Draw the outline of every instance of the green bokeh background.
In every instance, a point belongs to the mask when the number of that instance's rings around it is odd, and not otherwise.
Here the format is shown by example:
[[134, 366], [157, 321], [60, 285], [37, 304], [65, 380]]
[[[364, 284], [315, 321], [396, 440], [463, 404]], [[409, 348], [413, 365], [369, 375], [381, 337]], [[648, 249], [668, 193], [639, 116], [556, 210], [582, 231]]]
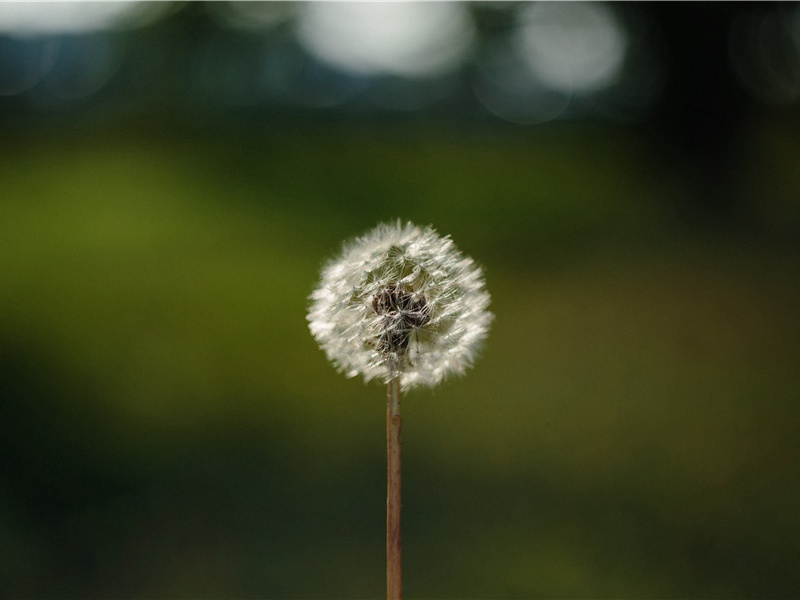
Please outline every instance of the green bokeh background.
[[[1, 161], [0, 328], [2, 332], [4, 483], [0, 516], [1, 573], [13, 596], [194, 597], [378, 597], [383, 592], [384, 478], [384, 390], [336, 374], [307, 331], [304, 312], [321, 263], [344, 240], [387, 218], [434, 224], [485, 265], [496, 321], [481, 358], [466, 378], [405, 397], [404, 549], [407, 597], [728, 597], [793, 595], [798, 582], [798, 414], [800, 335], [797, 247], [786, 235], [690, 234], [670, 224], [667, 199], [679, 188], [618, 132], [598, 127], [456, 137], [435, 127], [367, 131], [331, 124], [297, 131], [164, 135], [155, 127], [55, 131]], [[771, 160], [777, 184], [796, 185], [796, 173]], [[762, 153], [773, 155], [780, 140], [764, 129]]]
[[336, 374], [307, 331], [305, 311], [321, 265], [346, 239], [395, 218], [433, 225], [484, 266], [496, 319], [481, 357], [467, 377], [404, 397], [404, 584], [407, 598], [684, 598], [793, 597], [800, 591], [800, 244], [800, 140], [796, 108], [750, 113], [735, 153], [739, 167], [724, 176], [748, 211], [745, 219], [696, 226], [680, 212], [698, 188], [688, 174], [665, 161], [644, 128], [579, 121], [520, 127], [410, 115], [392, 120], [299, 113], [228, 119], [215, 114], [131, 113], [118, 120], [63, 113], [3, 126], [0, 162], [0, 589], [7, 597], [202, 598], [369, 598], [384, 594], [385, 390]]

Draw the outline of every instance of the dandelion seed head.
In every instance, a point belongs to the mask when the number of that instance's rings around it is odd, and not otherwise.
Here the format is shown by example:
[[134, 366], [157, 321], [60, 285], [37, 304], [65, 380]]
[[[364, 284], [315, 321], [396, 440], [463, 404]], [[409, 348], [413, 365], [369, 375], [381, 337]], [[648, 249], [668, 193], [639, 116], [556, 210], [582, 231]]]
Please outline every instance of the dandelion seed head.
[[363, 376], [366, 382], [376, 379], [387, 382], [398, 376], [402, 387], [435, 386], [449, 376], [461, 374], [471, 366], [486, 335], [493, 316], [487, 310], [490, 300], [480, 267], [459, 251], [449, 237], [442, 237], [431, 227], [421, 228], [410, 223], [403, 225], [399, 222], [392, 224], [382, 224], [363, 236], [345, 244], [340, 255], [323, 267], [320, 283], [310, 296], [309, 325], [312, 334], [333, 364], [348, 377]]

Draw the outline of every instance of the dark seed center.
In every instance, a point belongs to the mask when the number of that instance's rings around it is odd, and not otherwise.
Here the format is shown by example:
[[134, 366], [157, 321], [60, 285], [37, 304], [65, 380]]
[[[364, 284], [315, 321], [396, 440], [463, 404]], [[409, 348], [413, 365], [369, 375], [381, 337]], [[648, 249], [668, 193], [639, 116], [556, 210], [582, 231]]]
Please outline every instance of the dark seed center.
[[430, 309], [424, 295], [410, 290], [402, 284], [397, 283], [387, 286], [375, 295], [372, 302], [372, 307], [375, 313], [381, 317], [381, 330], [377, 339], [377, 348], [384, 353], [404, 354], [408, 347], [411, 334], [417, 329], [423, 326], [430, 321]]

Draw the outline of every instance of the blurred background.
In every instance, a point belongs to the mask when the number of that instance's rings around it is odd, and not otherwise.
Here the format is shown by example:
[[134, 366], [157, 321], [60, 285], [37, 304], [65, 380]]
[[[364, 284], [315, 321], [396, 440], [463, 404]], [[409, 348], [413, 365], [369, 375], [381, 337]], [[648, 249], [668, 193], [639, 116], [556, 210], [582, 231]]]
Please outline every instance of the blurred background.
[[404, 398], [404, 586], [408, 598], [790, 598], [800, 591], [800, 237], [800, 5], [793, 3], [451, 3], [117, 2], [106, 3], [1, 3], [0, 21], [0, 594], [16, 598], [364, 598], [384, 595], [385, 390], [337, 375], [308, 333], [304, 314], [321, 265], [346, 239], [396, 218], [434, 226], [484, 265], [497, 319], [480, 360], [467, 377]]

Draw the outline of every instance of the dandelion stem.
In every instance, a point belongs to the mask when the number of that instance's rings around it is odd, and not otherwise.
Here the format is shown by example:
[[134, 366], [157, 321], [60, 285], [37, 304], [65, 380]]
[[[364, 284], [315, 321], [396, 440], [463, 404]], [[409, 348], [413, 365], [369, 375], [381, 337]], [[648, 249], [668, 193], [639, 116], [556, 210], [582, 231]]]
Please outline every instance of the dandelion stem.
[[387, 406], [387, 537], [387, 600], [402, 600], [402, 556], [401, 533], [401, 428], [402, 422], [400, 414], [400, 382], [399, 377], [395, 377], [388, 383]]

